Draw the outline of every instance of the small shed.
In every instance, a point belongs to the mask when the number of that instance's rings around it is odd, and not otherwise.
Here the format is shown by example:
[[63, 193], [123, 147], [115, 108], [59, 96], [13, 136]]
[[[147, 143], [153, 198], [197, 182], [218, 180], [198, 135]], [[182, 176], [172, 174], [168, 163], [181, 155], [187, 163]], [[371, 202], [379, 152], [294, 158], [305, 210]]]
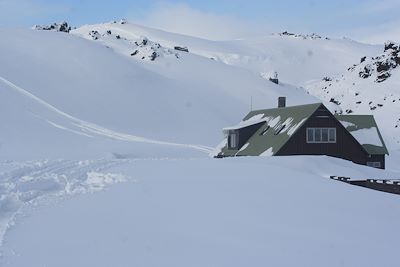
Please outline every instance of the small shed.
[[388, 152], [373, 116], [367, 115], [334, 115], [321, 103], [294, 106], [288, 107], [282, 106], [282, 99], [278, 108], [251, 111], [240, 123], [234, 126], [224, 128], [225, 140], [216, 153], [216, 157], [249, 156], [279, 156], [302, 155], [325, 155], [345, 159], [356, 163], [384, 169], [385, 165], [385, 156]]

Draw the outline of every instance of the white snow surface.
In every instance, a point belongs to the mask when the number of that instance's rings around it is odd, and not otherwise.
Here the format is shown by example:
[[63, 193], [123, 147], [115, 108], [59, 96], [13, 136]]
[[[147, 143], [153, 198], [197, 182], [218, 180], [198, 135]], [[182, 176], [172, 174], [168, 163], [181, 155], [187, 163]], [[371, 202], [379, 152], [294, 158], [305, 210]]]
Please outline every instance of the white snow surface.
[[269, 157], [273, 156], [273, 148], [271, 147], [269, 148], [260, 155], [260, 156], [265, 157]]
[[[399, 233], [394, 230], [400, 221], [398, 196], [378, 192], [331, 180], [327, 176], [332, 173], [359, 177], [386, 175], [390, 173], [326, 157], [255, 157], [220, 160], [209, 159], [153, 160], [128, 160], [121, 165], [108, 169], [107, 173], [118, 173], [130, 178], [126, 183], [116, 185], [101, 193], [83, 195], [52, 205], [40, 205], [33, 209], [26, 207], [22, 210], [25, 216], [16, 219], [16, 225], [8, 231], [3, 249], [3, 266], [133, 266], [241, 266], [245, 265], [304, 266], [377, 266], [384, 262], [386, 266], [397, 266], [397, 259], [377, 257], [385, 253], [393, 255], [397, 254]], [[365, 249], [375, 252], [365, 254]]]
[[278, 126], [281, 120], [281, 117], [279, 116], [275, 117], [267, 117], [268, 123], [269, 126], [273, 128], [277, 127], [277, 124]]
[[233, 126], [225, 127], [224, 126], [223, 131], [226, 131], [239, 129], [243, 128], [260, 123], [266, 121], [266, 119], [263, 119], [265, 115], [263, 114], [257, 114], [247, 119], [242, 121], [238, 124]]
[[235, 130], [240, 129], [247, 127], [263, 122], [267, 121], [265, 120], [244, 120], [246, 121], [242, 121], [238, 124], [233, 126], [225, 127], [224, 126], [223, 131]]
[[347, 121], [340, 121], [341, 124], [346, 128], [353, 126], [355, 126], [355, 124]]
[[368, 144], [380, 147], [384, 146], [383, 145], [380, 138], [377, 130], [376, 127], [370, 127], [372, 128], [361, 129], [353, 131], [351, 133], [356, 139], [360, 144], [365, 145], [363, 144]]
[[301, 121], [294, 125], [289, 129], [288, 128], [288, 133], [286, 133], [290, 136], [294, 134], [303, 124], [307, 119], [308, 118], [305, 118], [301, 120]]
[[[0, 266], [9, 266], [338, 266], [397, 266], [397, 261], [381, 254], [396, 255], [399, 237], [395, 230], [400, 221], [397, 196], [348, 185], [328, 179], [330, 175], [350, 176], [354, 178], [399, 177], [398, 161], [400, 154], [394, 147], [387, 161], [387, 171], [379, 170], [328, 157], [244, 157], [225, 159], [210, 159], [214, 146], [220, 141], [223, 127], [234, 124], [250, 111], [250, 100], [254, 109], [276, 108], [278, 96], [287, 96], [288, 105], [315, 103], [324, 97], [308, 95], [301, 86], [314, 79], [338, 74], [362, 56], [377, 54], [381, 47], [362, 44], [347, 40], [330, 40], [270, 35], [251, 40], [216, 42], [161, 31], [127, 23], [106, 23], [81, 27], [69, 33], [20, 29], [0, 29]], [[281, 83], [277, 85], [264, 79], [259, 74], [277, 71]], [[280, 118], [265, 118], [273, 128], [283, 123]], [[289, 118], [287, 134], [292, 134], [302, 122], [294, 126]], [[188, 47], [189, 52], [173, 50], [175, 46]], [[391, 134], [383, 123], [382, 132], [388, 138]], [[226, 145], [226, 138], [220, 145]]]
[[1, 176], [0, 185], [0, 247], [2, 244], [4, 236], [7, 229], [14, 224], [15, 217], [21, 210], [24, 205], [36, 203], [43, 198], [54, 197], [62, 197], [85, 193], [89, 193], [101, 190], [106, 186], [112, 184], [125, 181], [125, 176], [117, 173], [113, 173], [101, 172], [121, 162], [120, 161], [104, 159], [102, 160], [39, 160], [23, 162], [19, 162], [9, 161], [0, 163]]
[[[126, 144], [126, 136], [134, 136], [137, 141], [154, 140], [167, 143], [192, 144], [199, 146], [214, 147], [220, 140], [222, 128], [236, 121], [249, 111], [251, 95], [254, 99], [253, 104], [255, 108], [275, 107], [278, 96], [282, 94], [291, 95], [289, 99], [293, 104], [310, 103], [317, 101], [302, 90], [293, 86], [278, 86], [245, 69], [230, 66], [188, 53], [182, 54], [180, 59], [163, 57], [152, 62], [143, 61], [118, 53], [95, 41], [85, 40], [70, 34], [44, 31], [22, 30], [8, 30], [1, 29], [0, 34], [7, 37], [0, 42], [0, 51], [3, 64], [0, 65], [0, 95], [1, 106], [4, 111], [0, 115], [5, 129], [0, 136], [1, 151], [0, 158], [26, 160], [46, 157], [71, 158], [103, 155], [111, 152], [123, 153], [140, 144]], [[156, 146], [158, 151], [164, 150], [169, 155], [169, 150]], [[110, 135], [121, 142], [109, 141]], [[78, 132], [91, 136], [96, 132], [93, 138], [75, 133]], [[77, 147], [91, 147], [82, 151]]]

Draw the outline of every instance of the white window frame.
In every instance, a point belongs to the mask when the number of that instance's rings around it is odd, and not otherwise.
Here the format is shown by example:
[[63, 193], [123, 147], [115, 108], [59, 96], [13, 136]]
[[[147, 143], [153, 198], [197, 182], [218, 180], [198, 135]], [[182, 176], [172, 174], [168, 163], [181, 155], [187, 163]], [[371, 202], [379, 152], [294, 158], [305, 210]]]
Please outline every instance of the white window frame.
[[[316, 143], [337, 143], [337, 139], [336, 128], [320, 127], [309, 127], [307, 128], [306, 129], [306, 142], [315, 144]], [[328, 135], [327, 141], [324, 141], [322, 138], [322, 133], [323, 131], [327, 131]], [[316, 141], [316, 130], [320, 131], [319, 132], [319, 141]], [[313, 137], [311, 141], [308, 139], [310, 139], [309, 136], [311, 130]], [[333, 140], [331, 140], [332, 134], [333, 132]]]
[[[230, 131], [228, 135], [228, 149], [238, 149], [239, 143], [239, 135], [238, 131]], [[233, 146], [232, 144], [233, 142]]]

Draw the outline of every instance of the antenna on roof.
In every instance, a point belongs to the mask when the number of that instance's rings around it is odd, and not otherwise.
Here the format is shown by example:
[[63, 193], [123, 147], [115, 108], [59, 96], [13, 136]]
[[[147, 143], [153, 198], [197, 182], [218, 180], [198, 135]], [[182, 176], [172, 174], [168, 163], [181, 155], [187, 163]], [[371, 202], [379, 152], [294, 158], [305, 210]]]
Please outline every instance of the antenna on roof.
[[252, 97], [251, 95], [250, 104], [250, 111], [252, 111], [253, 102]]

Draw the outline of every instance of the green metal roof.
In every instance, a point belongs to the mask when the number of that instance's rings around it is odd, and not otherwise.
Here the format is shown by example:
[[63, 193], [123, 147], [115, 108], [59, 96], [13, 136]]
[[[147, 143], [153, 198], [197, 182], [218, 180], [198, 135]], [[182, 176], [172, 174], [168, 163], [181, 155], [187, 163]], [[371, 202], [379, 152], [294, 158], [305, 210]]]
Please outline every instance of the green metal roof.
[[385, 144], [375, 120], [372, 115], [334, 115], [342, 124], [355, 138], [364, 148], [368, 153], [372, 155], [377, 154], [389, 154]]
[[[250, 112], [236, 128], [239, 129], [244, 127], [242, 126], [253, 125], [260, 122], [265, 122], [247, 142], [247, 143], [237, 150], [228, 149], [226, 146], [221, 149], [222, 156], [233, 156], [252, 155], [256, 156], [261, 155], [275, 155], [298, 129], [304, 124], [307, 120], [322, 104], [317, 102], [316, 104], [312, 104], [270, 109], [258, 110]], [[224, 128], [232, 131], [235, 127]]]

